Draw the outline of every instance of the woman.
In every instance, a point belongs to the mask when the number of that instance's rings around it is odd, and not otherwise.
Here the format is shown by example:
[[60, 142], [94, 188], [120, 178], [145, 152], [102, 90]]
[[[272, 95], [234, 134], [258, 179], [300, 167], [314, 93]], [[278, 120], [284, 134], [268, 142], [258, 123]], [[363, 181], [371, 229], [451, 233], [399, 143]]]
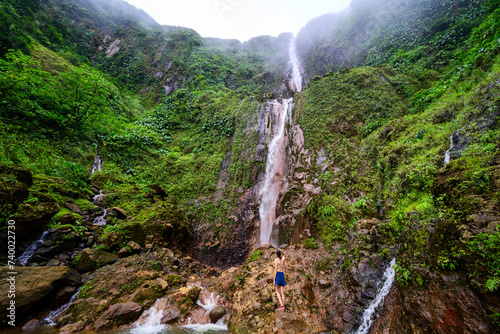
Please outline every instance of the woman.
[[280, 306], [277, 310], [284, 310], [284, 287], [286, 284], [284, 272], [285, 266], [285, 258], [282, 254], [281, 250], [277, 249], [275, 254], [279, 257], [274, 260], [274, 275], [275, 289]]

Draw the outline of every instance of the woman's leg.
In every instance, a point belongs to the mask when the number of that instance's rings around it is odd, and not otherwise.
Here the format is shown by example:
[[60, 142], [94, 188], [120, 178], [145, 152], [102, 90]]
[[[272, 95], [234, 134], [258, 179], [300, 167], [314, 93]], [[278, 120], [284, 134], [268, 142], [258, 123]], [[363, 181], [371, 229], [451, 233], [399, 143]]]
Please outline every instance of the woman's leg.
[[284, 286], [281, 286], [280, 288], [281, 298], [282, 304], [280, 305], [284, 306], [285, 304], [284, 288]]
[[281, 307], [285, 306], [284, 305], [282, 298], [280, 294], [279, 286], [275, 284], [275, 289], [277, 297]]

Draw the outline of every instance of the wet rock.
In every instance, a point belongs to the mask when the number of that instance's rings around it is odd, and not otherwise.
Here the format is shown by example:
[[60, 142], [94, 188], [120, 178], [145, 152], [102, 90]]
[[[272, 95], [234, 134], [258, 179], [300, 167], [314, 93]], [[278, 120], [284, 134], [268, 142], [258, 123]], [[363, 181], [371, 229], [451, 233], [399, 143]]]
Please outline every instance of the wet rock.
[[46, 266], [49, 267], [59, 266], [61, 263], [62, 262], [56, 259], [52, 259], [48, 261]]
[[30, 331], [34, 330], [34, 328], [38, 327], [43, 325], [43, 324], [40, 320], [36, 319], [33, 319], [29, 321], [24, 325], [22, 326], [22, 330], [26, 330]]
[[162, 324], [171, 324], [173, 323], [180, 317], [181, 313], [180, 309], [175, 305], [167, 305], [169, 306], [165, 307], [161, 321]]
[[142, 308], [139, 304], [133, 302], [124, 303], [116, 304], [112, 306], [94, 323], [93, 328], [97, 330], [102, 330], [129, 323], [137, 319], [140, 315]]
[[211, 323], [215, 323], [220, 319], [226, 314], [226, 310], [222, 307], [216, 307], [210, 311], [209, 315]]
[[[15, 271], [17, 274], [15, 279], [16, 299], [16, 320], [21, 321], [26, 316], [39, 309], [40, 305], [44, 303], [48, 306], [55, 297], [56, 292], [62, 287], [79, 285], [81, 281], [81, 277], [79, 273], [67, 267], [15, 267], [15, 270], [10, 270], [9, 267], [0, 267], [0, 275], [3, 279], [0, 280], [0, 291], [9, 291], [10, 285], [8, 272]], [[4, 320], [7, 314], [6, 311], [10, 301], [6, 292], [0, 295], [0, 315]]]
[[82, 251], [82, 254], [78, 262], [77, 271], [83, 273], [90, 271], [95, 270], [107, 264], [113, 263], [118, 259], [117, 255], [109, 253], [99, 249], [91, 249], [87, 248]]
[[56, 293], [55, 302], [56, 307], [62, 306], [64, 304], [69, 301], [76, 291], [76, 287], [68, 286], [61, 289]]
[[113, 207], [111, 210], [113, 214], [114, 215], [119, 219], [126, 219], [127, 217], [127, 215], [125, 211], [121, 208], [117, 207]]
[[82, 331], [84, 329], [84, 325], [81, 321], [76, 323], [66, 325], [60, 329], [59, 333], [62, 334], [69, 333], [73, 333]]
[[67, 202], [65, 205], [66, 207], [74, 212], [78, 213], [79, 214], [83, 213], [82, 212], [78, 205], [71, 203]]

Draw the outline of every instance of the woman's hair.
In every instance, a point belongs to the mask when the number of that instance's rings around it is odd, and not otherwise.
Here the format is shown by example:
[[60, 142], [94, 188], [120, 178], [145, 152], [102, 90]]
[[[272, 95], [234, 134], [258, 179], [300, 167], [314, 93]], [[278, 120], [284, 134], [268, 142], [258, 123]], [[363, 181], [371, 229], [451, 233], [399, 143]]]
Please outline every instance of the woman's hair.
[[282, 253], [280, 249], [277, 249], [276, 252], [276, 254], [280, 260], [282, 257]]

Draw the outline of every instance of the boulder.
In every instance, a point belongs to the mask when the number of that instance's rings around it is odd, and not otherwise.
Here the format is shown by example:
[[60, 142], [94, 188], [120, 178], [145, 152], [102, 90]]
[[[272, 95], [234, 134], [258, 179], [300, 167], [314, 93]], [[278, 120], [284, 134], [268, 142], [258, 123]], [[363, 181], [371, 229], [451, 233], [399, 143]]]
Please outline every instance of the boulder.
[[129, 323], [136, 320], [140, 315], [142, 308], [139, 304], [132, 302], [127, 302], [113, 305], [94, 323], [93, 328], [97, 330], [102, 330], [107, 329]]
[[[0, 291], [9, 291], [13, 281], [8, 281], [12, 276], [7, 273], [12, 272], [18, 272], [15, 276], [16, 314], [16, 320], [21, 321], [26, 316], [31, 314], [36, 310], [40, 310], [40, 306], [44, 306], [49, 307], [56, 296], [56, 292], [62, 287], [79, 285], [81, 281], [81, 277], [79, 273], [67, 267], [16, 267], [12, 271], [8, 266], [0, 267]], [[0, 318], [5, 319], [7, 315], [7, 307], [9, 306], [10, 300], [7, 293], [2, 293], [0, 296]]]
[[117, 207], [113, 207], [111, 210], [113, 215], [114, 215], [119, 219], [126, 219], [127, 217], [127, 215], [125, 211], [121, 208]]
[[380, 221], [378, 219], [374, 218], [372, 219], [362, 219], [358, 221], [355, 223], [355, 227], [357, 231], [363, 230], [367, 230], [370, 231], [374, 226], [378, 226], [380, 223]]
[[60, 329], [59, 333], [62, 334], [79, 332], [83, 330], [84, 328], [84, 326], [82, 322], [81, 321], [76, 323], [66, 325]]
[[22, 326], [22, 330], [25, 331], [33, 331], [34, 329], [35, 328], [43, 325], [43, 324], [40, 320], [36, 319], [33, 319], [29, 321], [24, 325]]
[[43, 202], [45, 203], [30, 204], [26, 203], [21, 206], [18, 210], [15, 217], [16, 223], [16, 235], [24, 235], [33, 233], [34, 230], [40, 230], [42, 226], [49, 223], [52, 218], [59, 212], [60, 208], [59, 204], [54, 202]]
[[114, 254], [109, 253], [99, 249], [93, 249], [87, 248], [82, 251], [82, 254], [78, 262], [77, 271], [83, 273], [95, 270], [107, 264], [113, 263], [118, 260], [118, 256]]
[[79, 214], [83, 213], [82, 212], [79, 206], [75, 204], [67, 202], [65, 205], [66, 207], [74, 212], [75, 212]]
[[222, 307], [218, 307], [220, 306], [216, 307], [210, 311], [209, 315], [211, 323], [217, 323], [217, 321], [223, 317], [226, 313], [226, 310]]

